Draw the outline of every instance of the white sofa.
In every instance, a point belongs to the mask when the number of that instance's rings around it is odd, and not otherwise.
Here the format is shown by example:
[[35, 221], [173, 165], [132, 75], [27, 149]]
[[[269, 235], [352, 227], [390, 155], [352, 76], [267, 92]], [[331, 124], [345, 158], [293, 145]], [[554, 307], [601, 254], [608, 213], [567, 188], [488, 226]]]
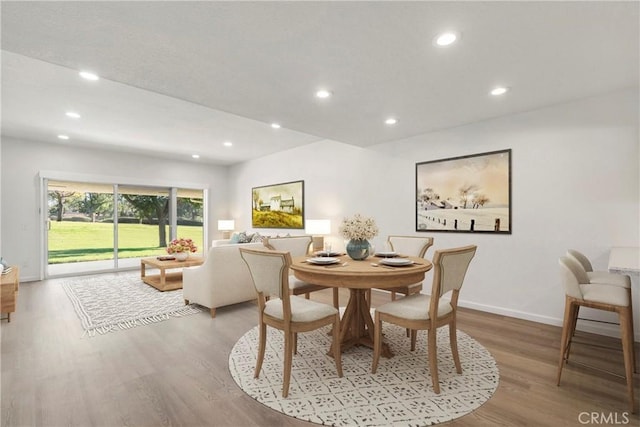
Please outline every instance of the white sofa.
[[216, 247], [230, 245], [237, 245], [240, 243], [233, 243], [232, 244], [231, 239], [215, 239], [217, 240], [212, 240], [212, 244], [211, 247]]
[[241, 258], [239, 248], [243, 247], [264, 249], [263, 243], [230, 244], [228, 240], [215, 241], [208, 253], [206, 260], [201, 266], [183, 268], [183, 293], [185, 304], [194, 303], [201, 305], [210, 309], [211, 317], [215, 317], [216, 308], [256, 299], [256, 293], [250, 273], [245, 263]]

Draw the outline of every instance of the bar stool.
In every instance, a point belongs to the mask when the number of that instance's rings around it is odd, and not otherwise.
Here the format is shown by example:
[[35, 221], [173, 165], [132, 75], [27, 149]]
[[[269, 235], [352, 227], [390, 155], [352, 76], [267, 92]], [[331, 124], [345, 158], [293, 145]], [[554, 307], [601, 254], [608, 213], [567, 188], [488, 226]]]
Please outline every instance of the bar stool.
[[594, 271], [591, 262], [585, 255], [578, 251], [573, 249], [569, 249], [566, 256], [573, 259], [581, 265], [586, 274], [589, 279], [590, 283], [600, 283], [613, 285], [631, 289], [631, 282], [629, 276], [605, 271]]
[[[631, 317], [632, 315], [631, 326], [631, 333], [632, 339], [635, 338], [633, 315], [631, 280], [629, 276], [617, 273], [613, 273], [606, 271], [594, 271], [590, 260], [585, 255], [578, 251], [573, 249], [569, 249], [566, 256], [576, 261], [585, 273], [591, 284], [602, 284], [623, 287], [626, 291], [628, 295]], [[635, 347], [632, 346], [633, 373], [638, 373], [636, 360]]]
[[629, 293], [622, 287], [605, 284], [591, 283], [584, 270], [578, 262], [566, 256], [559, 259], [561, 275], [566, 292], [564, 317], [557, 377], [557, 383], [559, 387], [563, 365], [568, 362], [572, 338], [575, 332], [579, 307], [587, 307], [617, 313], [619, 318], [621, 330], [621, 337], [629, 403], [631, 412], [635, 413], [635, 406], [633, 380], [633, 352], [634, 339], [632, 335], [632, 317]]

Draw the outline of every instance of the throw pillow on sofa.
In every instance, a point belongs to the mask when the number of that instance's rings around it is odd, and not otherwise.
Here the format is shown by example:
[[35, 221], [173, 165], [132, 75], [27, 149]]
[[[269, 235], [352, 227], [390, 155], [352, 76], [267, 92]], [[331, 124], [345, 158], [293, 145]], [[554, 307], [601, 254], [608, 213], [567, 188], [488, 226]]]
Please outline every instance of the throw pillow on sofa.
[[263, 236], [256, 232], [252, 237], [251, 242], [252, 243], [262, 243], [266, 236]]
[[236, 243], [251, 243], [253, 236], [253, 234], [248, 234], [245, 232], [240, 232], [238, 236], [238, 242]]

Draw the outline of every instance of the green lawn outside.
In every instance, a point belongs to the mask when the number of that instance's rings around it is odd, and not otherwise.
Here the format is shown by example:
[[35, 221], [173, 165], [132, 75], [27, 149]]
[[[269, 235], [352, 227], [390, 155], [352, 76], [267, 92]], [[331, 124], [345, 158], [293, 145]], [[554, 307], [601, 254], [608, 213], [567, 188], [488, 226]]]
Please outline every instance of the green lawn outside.
[[[104, 260], [113, 259], [113, 224], [108, 223], [75, 222], [67, 221], [59, 222], [51, 221], [49, 232], [49, 264], [57, 264], [61, 263]], [[119, 246], [119, 258], [126, 258], [143, 257], [166, 254], [165, 248], [158, 246], [158, 226], [141, 224], [118, 224]], [[202, 227], [178, 225], [178, 237], [194, 239], [200, 253], [202, 251]]]

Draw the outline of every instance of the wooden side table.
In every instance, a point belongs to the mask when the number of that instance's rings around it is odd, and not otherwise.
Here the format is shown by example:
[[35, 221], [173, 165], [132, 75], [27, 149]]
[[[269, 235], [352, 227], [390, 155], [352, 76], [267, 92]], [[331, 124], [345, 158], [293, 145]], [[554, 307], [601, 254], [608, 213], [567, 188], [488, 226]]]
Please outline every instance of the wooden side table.
[[11, 313], [15, 312], [16, 299], [16, 295], [19, 289], [19, 270], [18, 266], [12, 266], [12, 270], [8, 273], [2, 275], [0, 290], [0, 313], [7, 313], [6, 319], [10, 322]]

